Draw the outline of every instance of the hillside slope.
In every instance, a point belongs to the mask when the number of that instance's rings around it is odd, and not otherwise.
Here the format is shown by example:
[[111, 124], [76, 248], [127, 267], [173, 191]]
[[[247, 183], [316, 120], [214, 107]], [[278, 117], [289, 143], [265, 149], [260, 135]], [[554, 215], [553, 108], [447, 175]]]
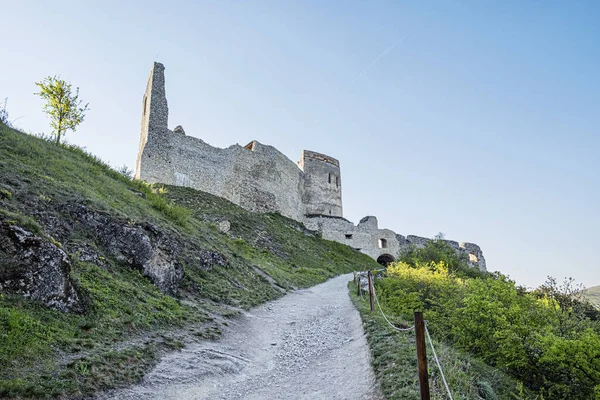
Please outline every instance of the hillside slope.
[[164, 350], [180, 348], [184, 341], [217, 336], [228, 315], [278, 297], [295, 288], [310, 286], [342, 273], [378, 266], [373, 260], [344, 245], [322, 239], [299, 223], [276, 214], [252, 214], [221, 198], [186, 188], [148, 186], [122, 175], [80, 149], [67, 146], [58, 146], [0, 125], [0, 397], [46, 397], [85, 394], [139, 380]]
[[584, 297], [585, 297], [592, 303], [597, 307], [600, 307], [600, 284], [599, 286], [595, 286], [591, 287], [585, 289], [584, 293]]

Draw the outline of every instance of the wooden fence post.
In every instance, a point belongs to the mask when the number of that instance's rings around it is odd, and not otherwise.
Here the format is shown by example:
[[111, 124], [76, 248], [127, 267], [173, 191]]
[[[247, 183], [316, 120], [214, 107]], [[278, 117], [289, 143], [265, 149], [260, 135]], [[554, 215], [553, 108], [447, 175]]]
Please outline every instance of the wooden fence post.
[[368, 279], [368, 286], [369, 290], [370, 306], [371, 312], [375, 311], [374, 310], [374, 304], [373, 281], [373, 277], [371, 271], [368, 271], [368, 275], [367, 273]]
[[428, 373], [426, 353], [425, 330], [423, 316], [423, 312], [414, 312], [414, 322], [416, 338], [419, 382], [420, 386], [420, 395], [421, 400], [430, 400], [430, 393], [428, 379]]
[[358, 275], [356, 280], [357, 284], [357, 294], [360, 298], [361, 296], [361, 279], [360, 275]]

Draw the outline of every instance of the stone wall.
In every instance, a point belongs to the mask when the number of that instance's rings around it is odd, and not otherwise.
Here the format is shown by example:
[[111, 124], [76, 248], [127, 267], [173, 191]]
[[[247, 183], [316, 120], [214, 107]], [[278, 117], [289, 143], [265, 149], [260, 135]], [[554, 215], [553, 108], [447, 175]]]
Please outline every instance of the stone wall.
[[[357, 226], [343, 218], [336, 218], [325, 216], [312, 216], [305, 219], [305, 225], [310, 229], [320, 231], [324, 239], [340, 242], [356, 249], [382, 263], [386, 263], [395, 260], [402, 251], [414, 246], [418, 248], [424, 247], [431, 239], [412, 235], [404, 236], [396, 233], [392, 230], [379, 228], [377, 218], [373, 216], [364, 217]], [[463, 243], [459, 245], [458, 242], [445, 240], [457, 253], [466, 255], [471, 266], [486, 272], [485, 259], [479, 246], [472, 243]]]
[[340, 168], [337, 160], [324, 154], [304, 151], [298, 164], [294, 163], [282, 153], [273, 147], [254, 141], [245, 146], [233, 145], [225, 149], [214, 147], [195, 137], [187, 136], [180, 125], [173, 131], [168, 129], [168, 109], [165, 91], [164, 66], [156, 62], [152, 69], [143, 102], [141, 141], [135, 177], [151, 183], [157, 182], [195, 188], [227, 199], [251, 211], [260, 212], [278, 212], [285, 216], [301, 221], [306, 213], [323, 213], [336, 216], [342, 216]]
[[304, 149], [299, 165], [304, 172], [306, 178], [304, 183], [303, 202], [306, 206], [306, 214], [311, 215], [326, 215], [343, 217], [341, 187], [341, 172], [338, 160], [323, 154], [305, 150]]
[[[423, 247], [431, 239], [410, 235], [405, 237], [387, 229], [379, 229], [377, 218], [373, 216], [366, 216], [356, 226], [343, 217], [340, 161], [325, 154], [304, 150], [298, 163], [294, 163], [276, 148], [253, 141], [246, 146], [234, 145], [224, 149], [211, 146], [200, 139], [186, 135], [182, 127], [178, 126], [172, 131], [168, 129], [168, 106], [165, 89], [164, 65], [155, 62], [151, 70], [143, 100], [141, 136], [135, 177], [151, 183], [162, 183], [190, 187], [222, 197], [253, 212], [275, 212], [304, 223], [309, 229], [320, 231], [325, 239], [336, 241], [350, 246], [383, 263], [393, 261], [402, 250], [412, 246]], [[446, 241], [458, 252], [467, 254], [472, 266], [485, 270], [485, 260], [480, 248], [476, 244]]]
[[[273, 147], [253, 142], [251, 148], [234, 145], [224, 149], [213, 147], [199, 139], [170, 132], [161, 142], [162, 151], [160, 156], [143, 154], [140, 178], [150, 182], [158, 182], [195, 188], [227, 199], [251, 211], [258, 212], [278, 212], [288, 217], [298, 220], [303, 218], [305, 208], [301, 201], [300, 189], [304, 180], [302, 172], [294, 163]], [[166, 159], [168, 166], [163, 165]]]

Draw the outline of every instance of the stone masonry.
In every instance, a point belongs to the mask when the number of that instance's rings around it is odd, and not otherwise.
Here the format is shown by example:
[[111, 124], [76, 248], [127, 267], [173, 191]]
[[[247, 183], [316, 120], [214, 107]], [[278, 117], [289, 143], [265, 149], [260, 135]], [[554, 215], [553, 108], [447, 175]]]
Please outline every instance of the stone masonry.
[[[424, 246], [429, 239], [413, 236], [404, 237], [388, 229], [379, 229], [377, 219], [372, 216], [364, 217], [357, 226], [343, 218], [340, 164], [338, 160], [325, 154], [304, 150], [298, 162], [294, 163], [276, 148], [253, 141], [246, 146], [234, 145], [224, 149], [214, 147], [195, 137], [187, 136], [182, 126], [168, 130], [168, 104], [166, 99], [164, 65], [155, 62], [151, 70], [143, 102], [140, 148], [137, 159], [135, 177], [150, 183], [162, 183], [190, 187], [222, 197], [248, 210], [255, 212], [276, 212], [303, 223], [310, 229], [321, 231], [324, 238], [346, 244], [357, 249], [382, 263], [393, 261], [401, 250], [411, 245]], [[476, 244], [447, 241], [456, 251], [468, 253], [472, 266], [485, 270], [485, 261], [480, 248]]]

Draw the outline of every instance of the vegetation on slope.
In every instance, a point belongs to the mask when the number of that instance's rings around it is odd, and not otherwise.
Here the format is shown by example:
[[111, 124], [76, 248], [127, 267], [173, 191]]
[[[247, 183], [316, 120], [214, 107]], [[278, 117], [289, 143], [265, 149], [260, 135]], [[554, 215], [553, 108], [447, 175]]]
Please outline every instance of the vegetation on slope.
[[[368, 299], [357, 295], [355, 286], [350, 284], [351, 299], [360, 313], [372, 356], [372, 365], [377, 380], [386, 399], [393, 400], [419, 400], [420, 396], [417, 369], [416, 346], [414, 331], [398, 332], [390, 327], [378, 310], [371, 312]], [[452, 391], [454, 398], [474, 400], [485, 399], [528, 399], [525, 395], [526, 391], [513, 379], [506, 374], [463, 352], [440, 340], [433, 338], [434, 346], [444, 369], [444, 374]], [[446, 400], [448, 396], [428, 343], [427, 350], [431, 396], [432, 400]], [[392, 320], [395, 325], [402, 328], [412, 326], [413, 322], [408, 318], [398, 316], [382, 304], [383, 309], [388, 317], [393, 316]], [[514, 397], [500, 397], [496, 393], [515, 393]]]
[[[276, 214], [252, 214], [223, 199], [190, 189], [150, 186], [119, 173], [79, 148], [65, 145], [59, 146], [0, 125], [0, 223], [18, 226], [55, 244], [66, 252], [71, 262], [71, 277], [86, 303], [85, 311], [78, 314], [52, 310], [40, 303], [0, 289], [0, 397], [46, 397], [86, 394], [139, 380], [163, 350], [180, 348], [183, 340], [210, 338], [218, 334], [226, 316], [280, 296], [288, 289], [313, 285], [335, 275], [352, 271], [356, 265], [376, 265], [373, 260], [343, 245], [321, 239], [298, 223]], [[160, 290], [143, 272], [109, 250], [115, 243], [102, 239], [101, 233], [92, 231], [82, 221], [69, 214], [75, 207], [125, 227], [147, 227], [178, 245], [177, 260], [183, 267], [183, 278], [177, 282], [177, 293], [171, 296]], [[226, 234], [219, 231], [216, 224], [226, 218], [232, 227]], [[0, 250], [0, 271], [12, 268]]]
[[[387, 268], [386, 278], [376, 281], [376, 289], [384, 309], [398, 321], [410, 321], [415, 310], [423, 310], [432, 334], [443, 352], [450, 355], [441, 361], [450, 377], [450, 387], [459, 395], [467, 398], [502, 399], [600, 399], [600, 324], [597, 311], [582, 299], [570, 280], [559, 286], [552, 277], [539, 289], [528, 292], [500, 273], [484, 274], [474, 277], [460, 268], [450, 271], [445, 261], [439, 261], [447, 254], [441, 241], [437, 241], [407, 260], [401, 260]], [[390, 364], [375, 351], [377, 344], [373, 344], [375, 366], [381, 376], [383, 388], [391, 387], [390, 393], [397, 389], [385, 370]], [[507, 374], [513, 379], [490, 377], [482, 362], [498, 370], [497, 377]], [[433, 256], [437, 248], [442, 249], [438, 261]], [[399, 345], [396, 353], [405, 351], [406, 345]], [[452, 378], [457, 374], [466, 374], [464, 379]], [[430, 365], [430, 369], [435, 375], [435, 367]], [[420, 259], [418, 254], [429, 255]], [[397, 342], [406, 339], [394, 338]], [[473, 384], [465, 385], [470, 380]]]

